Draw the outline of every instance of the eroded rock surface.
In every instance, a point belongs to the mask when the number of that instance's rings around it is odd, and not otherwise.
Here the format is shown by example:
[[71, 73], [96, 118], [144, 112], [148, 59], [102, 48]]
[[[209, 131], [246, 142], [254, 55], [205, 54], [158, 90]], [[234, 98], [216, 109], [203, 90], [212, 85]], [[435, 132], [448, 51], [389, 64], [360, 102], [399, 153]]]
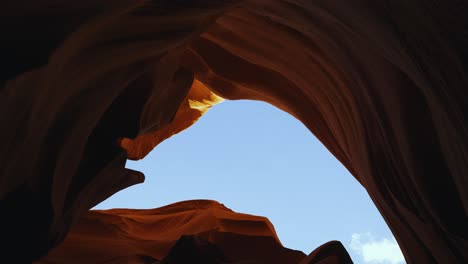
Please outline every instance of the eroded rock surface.
[[[142, 263], [291, 263], [317, 263], [312, 261], [302, 262], [307, 256], [302, 252], [284, 248], [281, 244], [271, 223], [266, 218], [233, 212], [218, 202], [206, 200], [194, 200], [181, 202], [156, 209], [143, 210], [121, 209], [90, 211], [86, 212], [75, 225], [64, 241], [39, 263]], [[329, 263], [346, 263], [344, 262], [325, 262]], [[322, 259], [316, 256], [312, 259]]]
[[[91, 208], [117, 191], [145, 180], [141, 173], [125, 169], [126, 158], [140, 159], [161, 141], [194, 123], [211, 105], [222, 99], [250, 99], [268, 102], [290, 113], [306, 125], [348, 169], [366, 189], [397, 239], [408, 263], [468, 263], [468, 88], [468, 22], [466, 18], [468, 7], [465, 1], [382, 0], [324, 1], [294, 0], [203, 0], [77, 1], [68, 3], [52, 0], [2, 2], [0, 25], [2, 30], [0, 86], [0, 137], [3, 143], [0, 149], [0, 230], [5, 259], [16, 259], [19, 263], [39, 259], [60, 243], [72, 227]], [[19, 247], [23, 254], [14, 254]]]

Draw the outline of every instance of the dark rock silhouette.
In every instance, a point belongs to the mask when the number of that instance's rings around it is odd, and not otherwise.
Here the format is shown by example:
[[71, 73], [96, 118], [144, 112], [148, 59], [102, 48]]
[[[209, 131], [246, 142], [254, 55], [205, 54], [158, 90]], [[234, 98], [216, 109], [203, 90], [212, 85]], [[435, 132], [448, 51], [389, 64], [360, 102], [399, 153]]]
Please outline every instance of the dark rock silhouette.
[[302, 260], [301, 264], [310, 264], [315, 263], [320, 264], [318, 263], [325, 264], [330, 263], [351, 264], [353, 263], [348, 253], [341, 243], [342, 242], [336, 241], [331, 241], [321, 246], [315, 250], [306, 258]]
[[468, 263], [468, 131], [467, 127], [468, 103], [468, 23], [466, 16], [468, 5], [465, 1], [382, 0], [326, 1], [292, 0], [203, 0], [79, 1], [67, 3], [52, 0], [20, 1], [2, 2], [0, 25], [2, 31], [0, 85], [0, 137], [3, 143], [0, 153], [0, 230], [5, 259], [14, 259], [19, 263], [38, 260], [63, 241], [72, 226], [88, 214], [88, 210], [117, 191], [145, 180], [142, 174], [125, 168], [126, 158], [141, 159], [162, 140], [186, 128], [221, 98], [263, 100], [288, 112], [304, 123], [348, 169], [366, 189], [397, 239], [408, 263]]

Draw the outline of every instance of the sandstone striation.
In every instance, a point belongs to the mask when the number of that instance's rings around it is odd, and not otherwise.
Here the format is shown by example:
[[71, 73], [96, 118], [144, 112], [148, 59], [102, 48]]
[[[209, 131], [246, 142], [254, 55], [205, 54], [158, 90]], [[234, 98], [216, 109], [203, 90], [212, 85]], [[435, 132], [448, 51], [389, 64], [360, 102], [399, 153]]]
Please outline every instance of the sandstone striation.
[[[309, 256], [306, 263], [306, 255], [302, 252], [284, 248], [281, 244], [272, 225], [266, 218], [244, 214], [234, 212], [215, 201], [203, 200], [194, 200], [181, 202], [156, 209], [144, 210], [121, 209], [89, 211], [82, 216], [70, 232], [64, 241], [47, 256], [37, 263], [155, 263], [298, 263], [309, 264], [321, 260], [320, 256]], [[348, 262], [325, 262], [328, 263], [352, 263], [342, 245], [341, 250], [347, 257]], [[327, 256], [336, 255], [327, 252]]]
[[[74, 224], [82, 223], [87, 217], [107, 214], [87, 211], [117, 191], [145, 180], [142, 174], [125, 168], [126, 158], [141, 159], [164, 139], [190, 126], [211, 106], [223, 99], [248, 99], [265, 101], [293, 115], [307, 126], [366, 189], [397, 239], [408, 263], [468, 263], [468, 73], [468, 23], [466, 16], [468, 5], [465, 1], [381, 0], [326, 1], [292, 0], [145, 0], [91, 1], [19, 0], [1, 4], [0, 25], [2, 31], [0, 85], [0, 137], [3, 143], [0, 149], [0, 230], [5, 259], [14, 259], [19, 263], [38, 260], [63, 241]], [[200, 245], [195, 238], [189, 245]]]

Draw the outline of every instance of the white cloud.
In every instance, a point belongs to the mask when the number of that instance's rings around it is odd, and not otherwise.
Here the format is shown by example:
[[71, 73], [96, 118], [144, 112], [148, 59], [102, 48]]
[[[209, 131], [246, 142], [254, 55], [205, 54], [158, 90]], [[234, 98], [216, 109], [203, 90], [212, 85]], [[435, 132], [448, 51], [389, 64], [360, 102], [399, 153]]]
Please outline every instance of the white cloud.
[[397, 243], [394, 238], [389, 239], [385, 238], [381, 238], [380, 240], [376, 240], [371, 233], [354, 233], [352, 236], [350, 247], [358, 254], [362, 256], [362, 257], [366, 263], [381, 264], [396, 264], [405, 263], [403, 255]]

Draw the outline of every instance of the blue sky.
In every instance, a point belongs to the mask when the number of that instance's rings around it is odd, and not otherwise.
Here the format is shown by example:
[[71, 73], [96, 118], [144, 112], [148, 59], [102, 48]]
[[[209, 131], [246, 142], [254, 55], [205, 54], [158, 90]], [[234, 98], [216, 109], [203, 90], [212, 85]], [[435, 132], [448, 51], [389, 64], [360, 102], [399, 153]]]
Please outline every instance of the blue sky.
[[325, 242], [340, 239], [356, 263], [404, 264], [398, 247], [390, 231], [365, 190], [303, 124], [290, 115], [266, 103], [242, 100], [238, 101], [225, 101], [215, 106], [190, 128], [161, 143], [145, 159], [136, 162], [128, 161], [126, 167], [143, 172], [146, 176], [145, 183], [125, 189], [98, 205], [97, 209], [120, 208], [153, 208], [184, 200], [197, 199], [211, 199], [219, 201], [235, 211], [268, 217], [273, 224], [284, 246], [302, 251], [307, 254]]

